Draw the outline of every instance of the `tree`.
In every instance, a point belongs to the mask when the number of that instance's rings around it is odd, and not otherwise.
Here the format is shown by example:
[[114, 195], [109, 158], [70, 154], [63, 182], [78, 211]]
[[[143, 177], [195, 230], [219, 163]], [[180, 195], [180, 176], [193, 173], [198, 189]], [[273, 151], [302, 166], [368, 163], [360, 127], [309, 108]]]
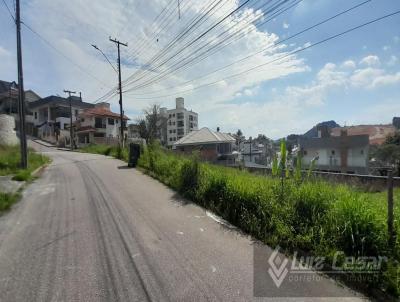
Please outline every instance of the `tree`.
[[375, 150], [374, 155], [377, 159], [381, 160], [382, 162], [395, 168], [397, 172], [397, 175], [400, 176], [400, 131], [398, 131], [392, 135], [389, 135], [386, 139], [384, 143]]
[[161, 113], [160, 105], [154, 104], [148, 108], [143, 110], [144, 117], [138, 119], [139, 134], [140, 132], [141, 137], [145, 139], [147, 143], [151, 142], [158, 139], [162, 142], [165, 142], [166, 138], [163, 136], [167, 134], [165, 130], [167, 121], [168, 118]]

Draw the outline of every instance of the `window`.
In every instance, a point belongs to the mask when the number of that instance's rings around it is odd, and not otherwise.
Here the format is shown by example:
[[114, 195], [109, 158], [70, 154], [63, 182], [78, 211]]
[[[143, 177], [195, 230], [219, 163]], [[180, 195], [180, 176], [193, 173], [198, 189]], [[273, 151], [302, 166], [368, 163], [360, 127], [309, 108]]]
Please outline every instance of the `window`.
[[304, 150], [303, 153], [305, 155], [307, 155], [307, 150]]
[[190, 123], [190, 128], [193, 128], [193, 123]]
[[79, 116], [78, 115], [78, 110], [76, 108], [75, 113], [75, 117]]
[[335, 150], [331, 150], [331, 154], [334, 155], [335, 155]]
[[114, 125], [115, 124], [115, 120], [112, 118], [108, 118], [108, 124], [110, 125]]
[[37, 112], [34, 112], [34, 118], [37, 119]]
[[184, 121], [180, 120], [182, 121], [178, 121], [177, 124], [178, 127], [184, 127]]
[[95, 128], [106, 128], [106, 126], [105, 119], [97, 117], [95, 119]]
[[364, 155], [364, 150], [363, 149], [360, 151], [361, 155]]
[[177, 119], [183, 119], [184, 118], [184, 114], [182, 113], [177, 113]]
[[95, 137], [105, 137], [105, 133], [96, 133], [96, 132], [92, 135]]
[[180, 130], [179, 128], [177, 133], [179, 137], [179, 135], [184, 135], [184, 130], [180, 128]]

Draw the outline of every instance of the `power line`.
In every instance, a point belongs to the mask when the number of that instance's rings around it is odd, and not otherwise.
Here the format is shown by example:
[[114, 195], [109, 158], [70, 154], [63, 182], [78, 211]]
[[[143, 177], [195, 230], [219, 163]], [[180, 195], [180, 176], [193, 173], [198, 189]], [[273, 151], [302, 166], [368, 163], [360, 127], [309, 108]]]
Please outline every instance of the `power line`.
[[[203, 19], [207, 16], [209, 12], [210, 12], [218, 6], [224, 0], [214, 0], [212, 3], [206, 6], [202, 9], [202, 11], [206, 10], [205, 14], [201, 16], [202, 12], [200, 12], [200, 16], [195, 16], [185, 27], [184, 31], [180, 33], [163, 49], [151, 59], [144, 64], [146, 66], [150, 66], [156, 62], [166, 54], [178, 41], [182, 39]], [[124, 81], [124, 84], [128, 81], [136, 76], [140, 75], [141, 73], [145, 72], [142, 68], [134, 73]], [[247, 2], [251, 0], [246, 0]]]
[[[182, 48], [177, 52], [176, 52], [172, 55], [162, 62], [160, 63], [155, 67], [156, 69], [164, 65], [169, 61], [172, 59], [177, 58], [177, 54], [178, 55], [184, 51], [189, 47], [198, 41], [215, 28], [228, 18], [230, 16], [231, 16], [251, 0], [248, 0], [243, 3], [238, 7], [218, 21], [217, 23], [210, 27], [204, 32], [199, 36], [188, 43]], [[272, 7], [269, 9], [273, 11], [279, 7], [279, 6], [284, 4], [288, 2], [290, 0], [281, 0]], [[142, 76], [142, 77], [137, 79], [133, 81], [130, 82], [133, 83], [137, 82], [145, 77], [146, 76]], [[217, 47], [218, 45], [217, 44], [212, 46], [213, 47]], [[143, 83], [138, 86], [143, 85], [145, 85]], [[261, 7], [265, 6], [265, 4], [262, 6]], [[199, 49], [195, 51], [197, 52]], [[180, 63], [178, 60], [178, 64]]]
[[[255, 21], [262, 17], [264, 15], [260, 15], [256, 20], [251, 20], [247, 26], [240, 29], [232, 33], [226, 38], [220, 41], [219, 42], [217, 38], [230, 31], [235, 25], [227, 29], [221, 33], [212, 41], [206, 44], [199, 48], [189, 56], [186, 56], [186, 60], [183, 61], [178, 59], [177, 62], [172, 65], [169, 70], [165, 70], [163, 73], [156, 76], [146, 82], [139, 84], [131, 89], [140, 89], [148, 86], [157, 82], [176, 71], [184, 67], [196, 64], [210, 55], [215, 53], [230, 44], [232, 41], [224, 45], [223, 43], [227, 41], [238, 33], [242, 32]], [[268, 22], [272, 20], [279, 15], [301, 2], [302, 0], [295, 2], [289, 6], [276, 12], [273, 16], [266, 20]], [[190, 56], [192, 56], [204, 48], [208, 46], [208, 44], [212, 44], [211, 46], [199, 55], [191, 58]], [[198, 59], [202, 56], [208, 53], [215, 48], [217, 50], [199, 60]], [[276, 6], [271, 8], [271, 11], [263, 12], [266, 13], [272, 12], [272, 9], [277, 8]], [[244, 35], [240, 36], [239, 38], [243, 37]], [[189, 64], [193, 62], [193, 64]], [[178, 66], [175, 68], [173, 67]]]
[[281, 60], [298, 53], [327, 42], [366, 26], [377, 22], [387, 18], [391, 17], [400, 13], [400, 10], [399, 10], [392, 13], [385, 15], [349, 29], [323, 39], [309, 45], [293, 51], [285, 55], [262, 64], [256, 66], [239, 73], [229, 76], [219, 80], [201, 85], [193, 88], [167, 95], [142, 98], [135, 98], [138, 99], [149, 99], [162, 98], [177, 95], [175, 94], [180, 94], [192, 91], [205, 87], [217, 84], [226, 80], [237, 77], [241, 75], [247, 74], [255, 70], [270, 64], [277, 61]]
[[21, 22], [24, 26], [37, 36], [51, 48], [67, 60], [76, 67], [82, 72], [91, 77], [97, 81], [105, 86], [110, 87], [109, 85], [98, 78], [84, 69], [83, 67], [75, 62], [58, 49], [51, 43], [40, 34], [36, 31], [30, 26], [24, 22]]
[[[264, 52], [283, 43], [288, 41], [305, 33], [332, 20], [364, 5], [373, 0], [367, 0], [345, 10], [338, 13], [304, 29], [284, 39], [283, 39], [272, 45], [270, 45], [256, 52], [246, 56], [240, 59], [222, 67], [191, 80], [185, 82], [180, 84], [179, 86], [185, 86], [190, 83], [198, 80], [225, 69], [236, 64], [244, 61], [256, 55]], [[158, 90], [159, 91], [169, 90], [179, 87], [177, 86], [171, 86]], [[138, 95], [146, 95], [150, 93], [145, 94], [135, 94]], [[154, 93], [156, 92], [151, 92]]]
[[[186, 24], [185, 29], [176, 36], [168, 45], [145, 64], [146, 66], [150, 66], [153, 60], [164, 53], [181, 39], [202, 19], [211, 11], [216, 7], [216, 5], [212, 6], [216, 2], [218, 1], [217, 5], [223, 1], [224, 0], [212, 0], [212, 3], [207, 5], [203, 7], [200, 13], [200, 14], [205, 11], [207, 11], [205, 15], [196, 16], [190, 21]], [[125, 80], [123, 84], [131, 78], [144, 72], [142, 68], [141, 68]], [[105, 98], [113, 94], [116, 89], [117, 88], [114, 88], [108, 92], [99, 99], [101, 99]]]
[[15, 23], [16, 21], [16, 20], [10, 9], [8, 5], [5, 1], [6, 0], [2, 0], [3, 3], [9, 14], [13, 20]]

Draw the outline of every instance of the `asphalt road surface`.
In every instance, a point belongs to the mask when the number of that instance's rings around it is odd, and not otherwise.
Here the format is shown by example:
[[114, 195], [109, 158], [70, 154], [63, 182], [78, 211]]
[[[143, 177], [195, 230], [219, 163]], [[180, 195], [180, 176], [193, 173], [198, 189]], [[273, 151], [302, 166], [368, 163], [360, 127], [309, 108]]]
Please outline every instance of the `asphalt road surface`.
[[[253, 239], [223, 223], [198, 206], [187, 202], [162, 184], [134, 169], [127, 169], [122, 161], [103, 156], [63, 151], [34, 144], [36, 148], [53, 158], [52, 164], [45, 169], [40, 179], [36, 180], [24, 191], [23, 198], [11, 211], [0, 217], [0, 301], [237, 301], [264, 300], [253, 296]], [[345, 296], [357, 301], [354, 293], [325, 278], [317, 284], [290, 287], [287, 291], [287, 296]], [[265, 288], [274, 291], [276, 287], [271, 278]], [[295, 298], [291, 301], [311, 300]]]

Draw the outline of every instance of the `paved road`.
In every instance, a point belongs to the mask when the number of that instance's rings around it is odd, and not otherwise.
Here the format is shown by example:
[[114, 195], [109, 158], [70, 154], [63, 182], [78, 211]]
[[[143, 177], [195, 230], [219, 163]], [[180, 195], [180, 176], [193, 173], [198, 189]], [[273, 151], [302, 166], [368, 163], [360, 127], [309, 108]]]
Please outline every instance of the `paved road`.
[[[0, 301], [248, 301], [253, 300], [253, 241], [248, 237], [218, 222], [201, 208], [186, 202], [165, 186], [134, 169], [127, 169], [121, 161], [99, 155], [83, 154], [58, 150], [36, 145], [36, 147], [53, 158], [52, 164], [44, 171], [43, 175], [25, 190], [23, 199], [8, 213], [0, 218]], [[288, 295], [310, 293], [318, 295], [353, 295], [329, 280], [323, 279], [318, 286], [291, 289]], [[271, 279], [266, 288], [276, 288]]]

